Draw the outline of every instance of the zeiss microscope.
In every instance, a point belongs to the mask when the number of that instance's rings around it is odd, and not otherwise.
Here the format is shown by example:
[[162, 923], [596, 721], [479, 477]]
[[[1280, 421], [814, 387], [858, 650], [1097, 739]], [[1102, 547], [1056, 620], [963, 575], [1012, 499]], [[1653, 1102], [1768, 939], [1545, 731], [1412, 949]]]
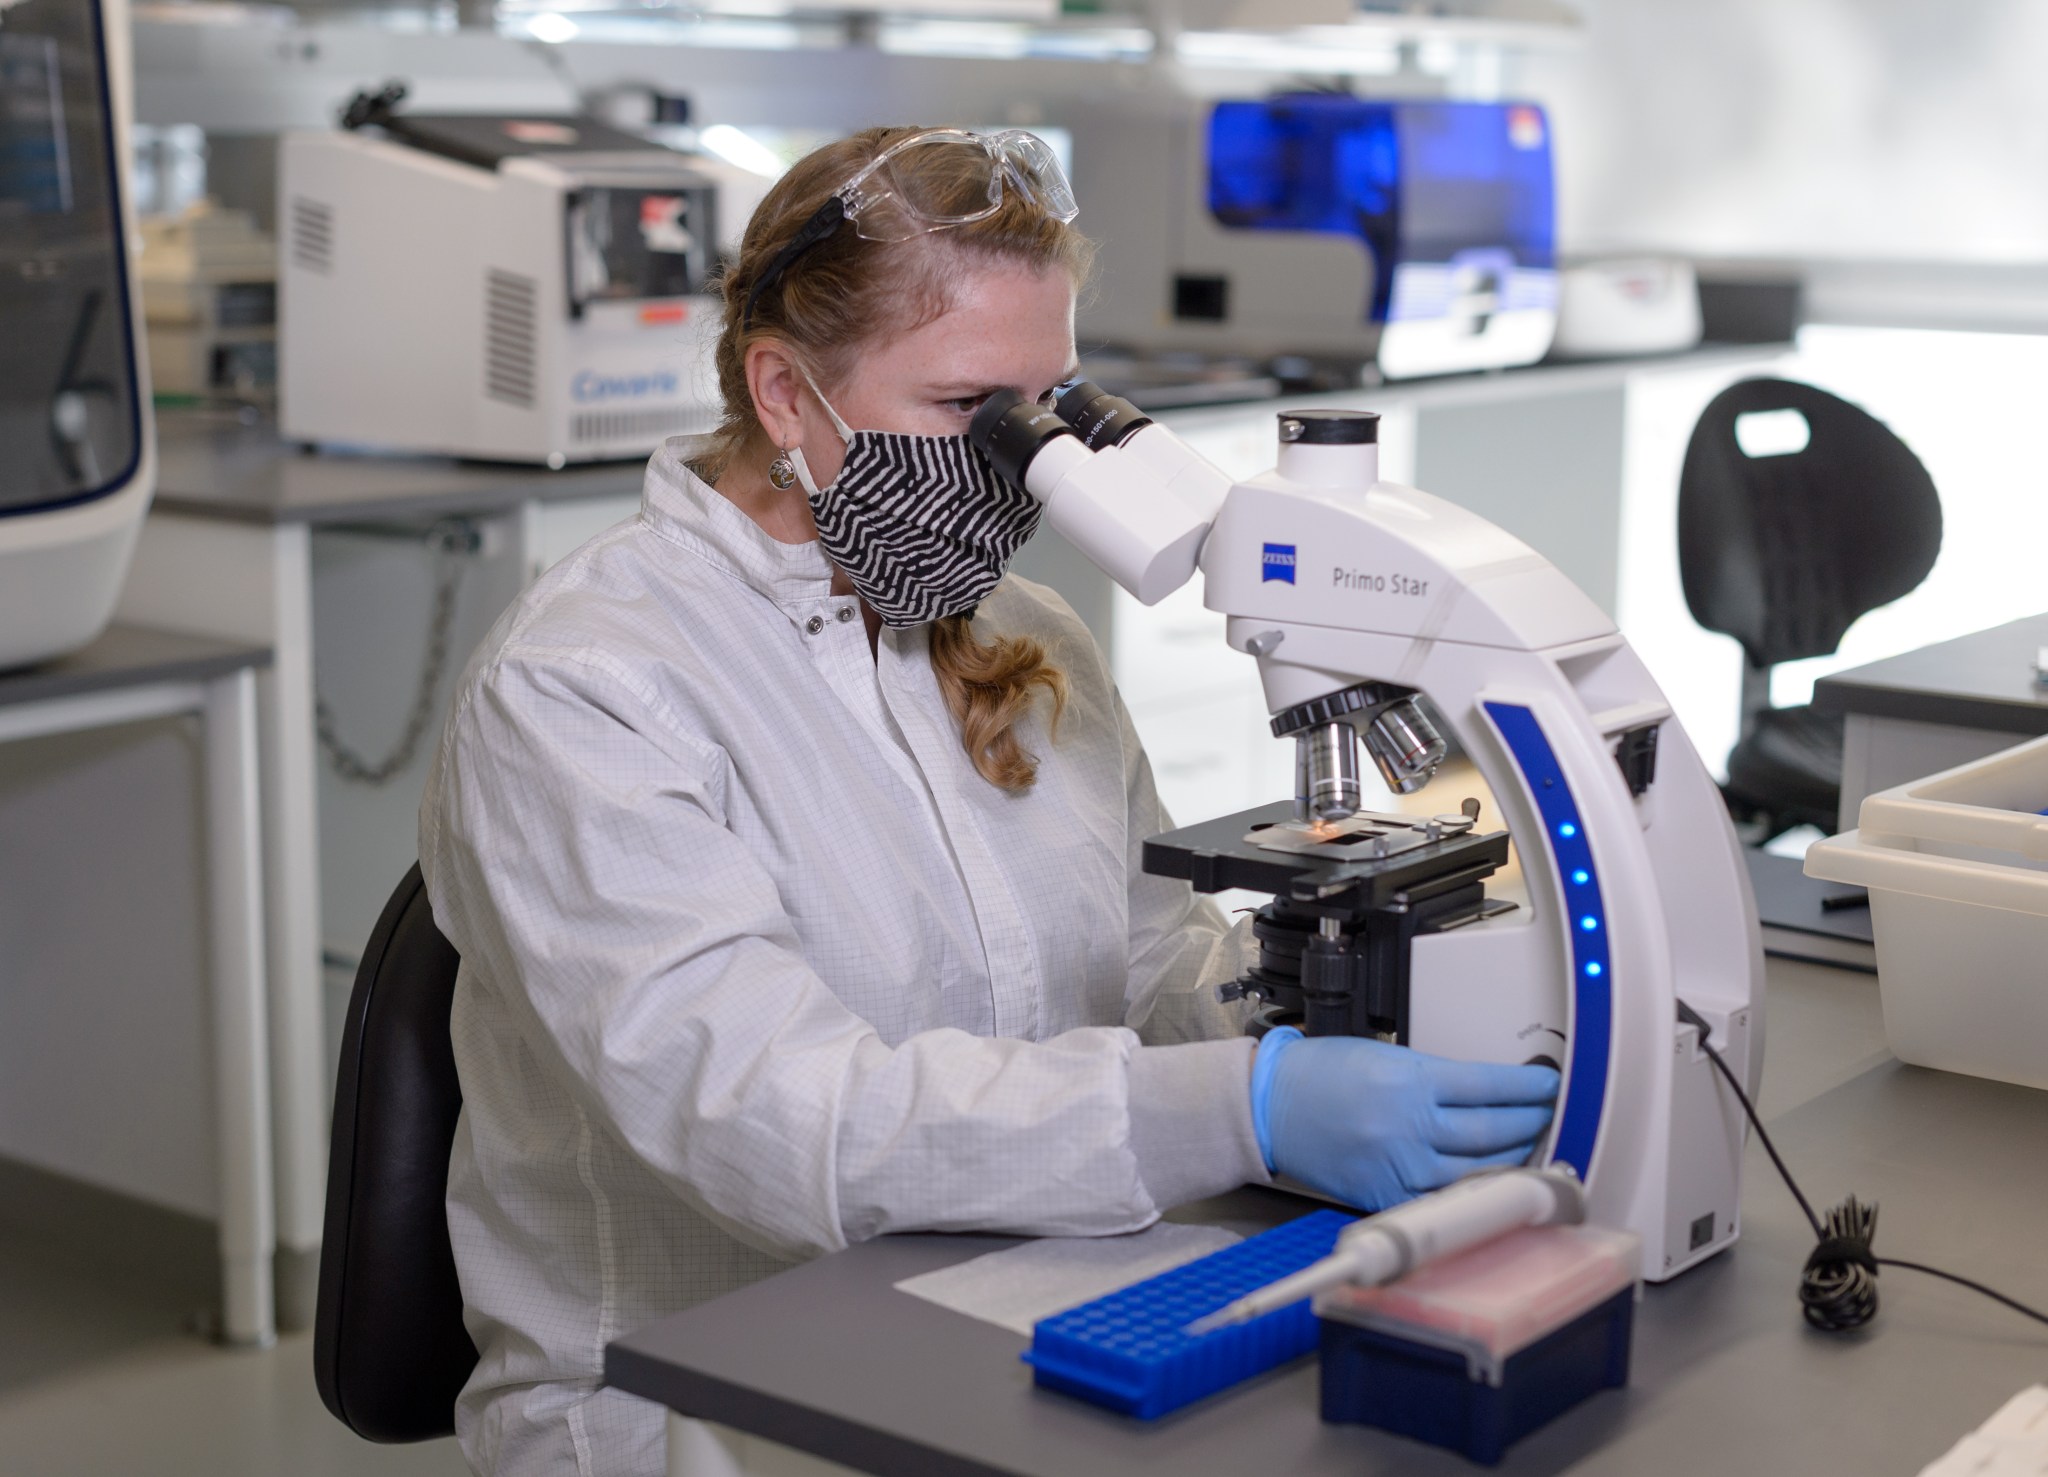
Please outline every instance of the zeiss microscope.
[[[998, 394], [978, 413], [970, 434], [1000, 472], [1044, 502], [1048, 522], [1147, 605], [1202, 572], [1207, 606], [1226, 615], [1228, 644], [1257, 660], [1275, 736], [1296, 742], [1296, 797], [1150, 839], [1145, 870], [1187, 879], [1201, 892], [1246, 887], [1274, 895], [1255, 917], [1260, 963], [1228, 991], [1258, 997], [1255, 1033], [1285, 1022], [1312, 1034], [1365, 1034], [1456, 1059], [1557, 1064], [1563, 1081], [1551, 1131], [1532, 1161], [1580, 1181], [1588, 1220], [1640, 1235], [1645, 1278], [1663, 1280], [1727, 1247], [1738, 1235], [1743, 1116], [1702, 1049], [1703, 1033], [1754, 1090], [1762, 1060], [1762, 953], [1748, 878], [1718, 790], [1646, 669], [1606, 614], [1541, 555], [1471, 511], [1378, 477], [1377, 415], [1347, 410], [1280, 412], [1277, 467], [1236, 484], [1129, 403], [1078, 381], [1045, 406]], [[1363, 809], [1361, 746], [1393, 793], [1413, 794], [1433, 778], [1452, 741], [1478, 766], [1508, 827], [1488, 830], [1476, 799], [1427, 819]], [[1512, 852], [1527, 884], [1523, 904], [1488, 892]]]

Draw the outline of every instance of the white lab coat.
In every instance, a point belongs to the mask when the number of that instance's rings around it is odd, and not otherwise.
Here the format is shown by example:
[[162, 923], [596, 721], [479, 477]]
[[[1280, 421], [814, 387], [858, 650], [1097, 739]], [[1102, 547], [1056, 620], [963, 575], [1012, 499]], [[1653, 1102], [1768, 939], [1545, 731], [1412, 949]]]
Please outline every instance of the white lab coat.
[[641, 516], [598, 537], [543, 576], [495, 626], [461, 681], [422, 806], [421, 858], [437, 919], [462, 956], [452, 1030], [466, 1103], [451, 1162], [447, 1210], [479, 1365], [458, 1406], [458, 1433], [473, 1466], [495, 1474], [661, 1474], [661, 1412], [599, 1385], [605, 1343], [663, 1315], [860, 1239], [908, 1229], [1101, 1235], [1143, 1228], [1167, 1205], [1266, 1177], [1247, 1108], [1251, 1045], [1207, 986], [1239, 968], [1238, 945], [1211, 904], [1138, 868], [1142, 839], [1169, 824], [1099, 648], [1057, 595], [1012, 577], [981, 606], [977, 629], [1038, 636], [1067, 671], [1071, 700], [1055, 741], [1043, 703], [1021, 730], [1041, 766], [1033, 789], [1009, 795], [977, 776], [936, 687], [922, 629], [885, 630], [872, 657], [854, 600], [829, 594], [831, 569], [818, 544], [778, 544], [687, 468], [693, 445], [678, 439], [651, 460]]

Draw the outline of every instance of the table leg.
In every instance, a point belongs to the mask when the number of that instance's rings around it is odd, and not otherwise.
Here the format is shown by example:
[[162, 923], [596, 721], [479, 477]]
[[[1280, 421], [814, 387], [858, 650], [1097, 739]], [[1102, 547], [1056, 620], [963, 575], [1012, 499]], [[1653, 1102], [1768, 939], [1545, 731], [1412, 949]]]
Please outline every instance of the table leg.
[[[123, 593], [122, 618], [200, 634], [258, 643], [273, 650], [273, 666], [258, 679], [264, 878], [267, 900], [267, 974], [278, 1240], [308, 1269], [321, 1241], [330, 1106], [327, 1091], [328, 1048], [322, 1025], [319, 866], [312, 672], [310, 538], [305, 524], [248, 524], [158, 512], [147, 519]], [[303, 1298], [286, 1297], [286, 1316], [293, 1327], [309, 1321]]]
[[275, 1240], [264, 960], [263, 904], [254, 677], [245, 669], [208, 683], [205, 717], [206, 810], [208, 856], [211, 984], [225, 1338], [231, 1343], [264, 1346], [275, 1340], [272, 1268]]
[[[276, 657], [258, 684], [263, 750], [264, 836], [270, 928], [270, 1042], [278, 1151], [279, 1240], [304, 1260], [317, 1253], [323, 1234], [327, 1152], [332, 1110], [327, 1081], [338, 1042], [326, 1041], [322, 1003], [322, 923], [312, 640], [310, 538], [304, 525], [273, 530], [271, 568]], [[310, 1321], [293, 1316], [293, 1327]]]

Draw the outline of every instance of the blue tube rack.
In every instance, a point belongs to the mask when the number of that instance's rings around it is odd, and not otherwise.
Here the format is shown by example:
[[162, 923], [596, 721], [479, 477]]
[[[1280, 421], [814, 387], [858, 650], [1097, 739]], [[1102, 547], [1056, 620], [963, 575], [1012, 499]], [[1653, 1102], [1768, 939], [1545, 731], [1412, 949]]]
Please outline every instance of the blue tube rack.
[[1318, 1340], [1317, 1322], [1307, 1299], [1238, 1324], [1190, 1336], [1187, 1326], [1244, 1295], [1328, 1257], [1352, 1216], [1324, 1209], [1111, 1294], [1040, 1321], [1023, 1359], [1034, 1367], [1035, 1383], [1138, 1418], [1151, 1420], [1315, 1350]]

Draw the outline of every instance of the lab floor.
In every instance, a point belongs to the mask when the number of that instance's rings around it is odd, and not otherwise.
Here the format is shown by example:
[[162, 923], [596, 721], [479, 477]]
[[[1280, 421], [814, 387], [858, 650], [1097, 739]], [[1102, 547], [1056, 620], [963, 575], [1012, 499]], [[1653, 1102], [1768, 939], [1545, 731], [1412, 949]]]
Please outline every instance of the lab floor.
[[[269, 1351], [235, 1351], [211, 1346], [188, 1331], [194, 1311], [191, 1291], [121, 1276], [58, 1244], [0, 1234], [0, 1471], [20, 1477], [356, 1477], [458, 1477], [467, 1470], [452, 1440], [407, 1447], [379, 1447], [360, 1441], [327, 1414], [314, 1391], [310, 1334], [286, 1335]], [[1771, 960], [1763, 1112], [1768, 1120], [1846, 1081], [1887, 1058], [1875, 979], [1869, 975]]]
[[0, 1234], [0, 1472], [10, 1477], [431, 1477], [462, 1477], [468, 1469], [452, 1439], [405, 1447], [375, 1446], [356, 1437], [325, 1412], [314, 1387], [310, 1333], [287, 1334], [270, 1350], [221, 1349], [190, 1332], [203, 1303], [199, 1291], [122, 1274], [63, 1246], [15, 1232]]

